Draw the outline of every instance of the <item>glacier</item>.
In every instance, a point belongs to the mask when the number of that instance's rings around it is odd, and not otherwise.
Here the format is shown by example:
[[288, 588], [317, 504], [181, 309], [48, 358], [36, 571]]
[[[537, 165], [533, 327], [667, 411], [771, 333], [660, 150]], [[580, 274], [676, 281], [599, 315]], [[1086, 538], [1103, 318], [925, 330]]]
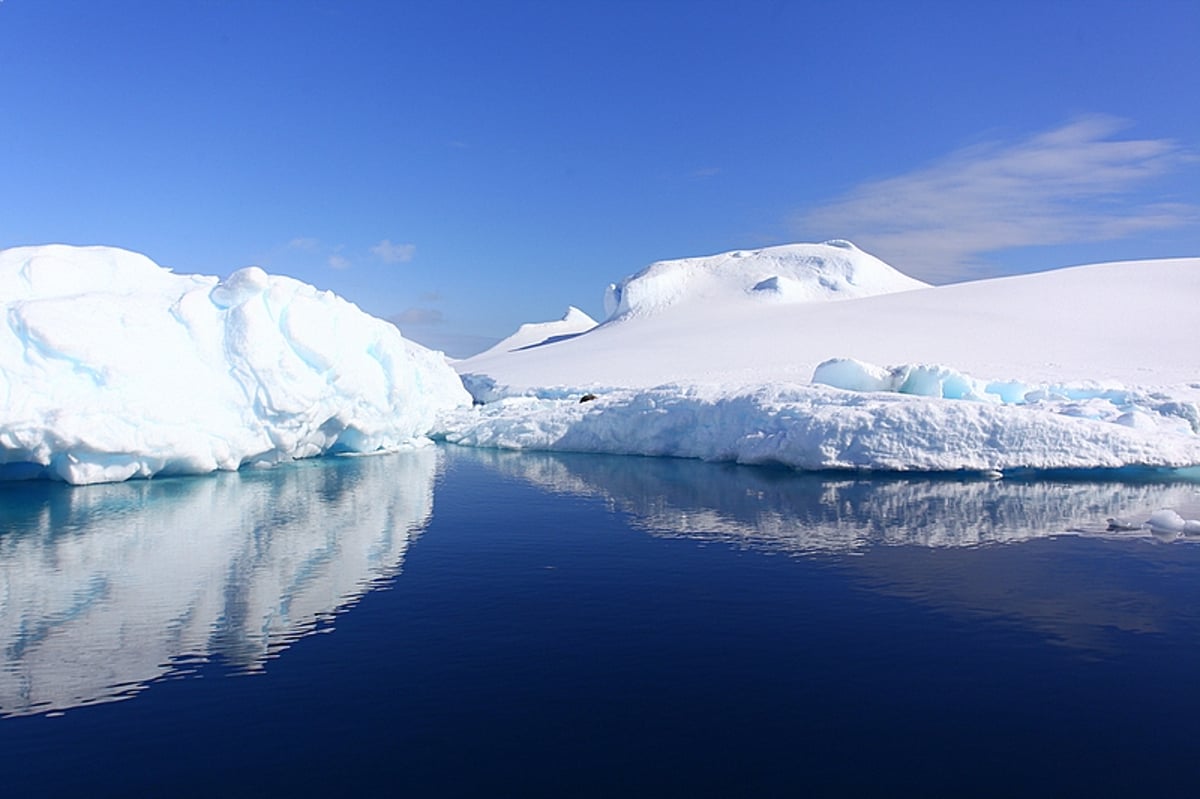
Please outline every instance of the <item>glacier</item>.
[[782, 465], [798, 469], [918, 472], [967, 471], [997, 475], [1016, 471], [1119, 468], [1184, 469], [1200, 465], [1200, 348], [1195, 346], [1195, 310], [1200, 299], [1200, 258], [1101, 264], [943, 286], [921, 284], [843, 240], [659, 262], [607, 288], [608, 319], [581, 334], [530, 349], [486, 352], [455, 363], [478, 407], [443, 413], [434, 437], [465, 445], [518, 450], [605, 452]]
[[427, 441], [439, 413], [470, 404], [470, 398], [443, 356], [406, 340], [393, 325], [368, 315], [348, 301], [288, 277], [268, 274], [258, 267], [243, 268], [224, 278], [176, 274], [139, 254], [115, 248], [47, 245], [0, 250], [0, 289], [5, 323], [0, 330], [0, 477], [49, 477], [80, 485], [164, 474], [195, 474], [269, 464], [329, 453], [363, 453], [412, 447]]

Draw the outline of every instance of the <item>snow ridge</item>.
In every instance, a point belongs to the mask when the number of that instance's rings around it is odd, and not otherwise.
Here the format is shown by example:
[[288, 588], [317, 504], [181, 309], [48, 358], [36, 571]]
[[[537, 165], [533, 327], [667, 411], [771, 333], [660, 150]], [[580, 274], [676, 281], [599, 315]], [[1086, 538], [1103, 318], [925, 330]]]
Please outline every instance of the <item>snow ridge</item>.
[[491, 356], [544, 345], [561, 341], [588, 331], [596, 326], [597, 322], [587, 314], [575, 306], [569, 306], [564, 314], [559, 320], [544, 322], [523, 324], [512, 334], [485, 351], [473, 357]]

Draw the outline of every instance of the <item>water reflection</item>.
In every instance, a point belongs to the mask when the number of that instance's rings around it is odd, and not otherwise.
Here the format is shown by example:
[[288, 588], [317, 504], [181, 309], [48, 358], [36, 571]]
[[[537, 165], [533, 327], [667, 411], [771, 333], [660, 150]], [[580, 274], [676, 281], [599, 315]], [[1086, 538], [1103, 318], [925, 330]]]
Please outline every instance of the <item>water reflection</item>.
[[[1156, 509], [1171, 508], [1192, 519], [1200, 515], [1200, 483], [1190, 479], [1173, 482], [968, 480], [870, 477], [858, 479], [680, 460], [552, 454], [535, 455], [460, 449], [451, 456], [481, 462], [501, 473], [558, 492], [605, 499], [611, 508], [628, 514], [627, 523], [657, 536], [676, 536], [774, 552], [811, 555], [864, 555], [826, 560], [861, 588], [961, 617], [998, 620], [1090, 657], [1111, 655], [1130, 646], [1130, 635], [1189, 634], [1200, 625], [1200, 603], [1193, 580], [1184, 580], [1186, 595], [1179, 595], [1180, 576], [1200, 571], [1200, 548], [1153, 545], [1161, 541], [1183, 542], [1195, 540], [1141, 526]], [[1115, 529], [1108, 519], [1126, 519], [1131, 529]]]
[[1153, 511], [1167, 507], [1194, 514], [1200, 509], [1200, 483], [1182, 480], [1162, 482], [1040, 480], [1036, 481], [869, 476], [847, 477], [674, 459], [579, 455], [555, 453], [519, 454], [501, 451], [457, 449], [453, 457], [480, 461], [500, 472], [556, 492], [599, 497], [632, 516], [629, 523], [653, 533], [717, 540], [792, 552], [851, 552], [874, 546], [966, 547], [1023, 541], [1067, 533], [1108, 538], [1178, 538], [1178, 534], [1152, 530], [1143, 525]]
[[[1182, 624], [1197, 624], [1195, 596], [1168, 596], [1164, 574], [1200, 572], [1200, 547], [1120, 546], [1120, 558], [1073, 560], [1046, 539], [1066, 532], [1099, 539], [1153, 539], [1147, 528], [1109, 530], [1110, 517], [1140, 523], [1161, 507], [1200, 517], [1200, 485], [1194, 482], [1161, 483], [851, 478], [679, 460], [587, 455], [511, 453], [450, 447], [384, 457], [314, 461], [276, 470], [71, 488], [49, 483], [0, 484], [0, 716], [46, 712], [131, 696], [153, 680], [184, 673], [215, 656], [249, 672], [398, 571], [410, 541], [429, 523], [440, 460], [472, 462], [551, 491], [601, 498], [630, 525], [658, 535], [730, 542], [738, 546], [806, 554], [866, 554], [870, 557], [824, 559], [870, 592], [909, 599], [938, 609], [1012, 620], [1055, 641], [1095, 651], [1115, 646], [1114, 635], [1166, 632]], [[996, 547], [985, 544], [1039, 541], [1046, 546]], [[519, 517], [494, 526], [501, 533]]]
[[42, 712], [131, 696], [151, 680], [183, 671], [216, 654], [243, 670], [261, 669], [263, 662], [398, 570], [409, 543], [430, 520], [438, 453], [433, 448], [398, 455], [307, 462], [276, 470], [71, 488], [49, 483], [0, 484], [0, 716]]

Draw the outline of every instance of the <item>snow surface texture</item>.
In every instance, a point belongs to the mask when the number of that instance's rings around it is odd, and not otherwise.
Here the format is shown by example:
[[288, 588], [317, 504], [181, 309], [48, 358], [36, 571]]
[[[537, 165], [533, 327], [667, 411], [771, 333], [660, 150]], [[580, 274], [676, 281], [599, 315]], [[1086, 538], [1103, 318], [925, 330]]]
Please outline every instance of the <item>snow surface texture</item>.
[[226, 278], [174, 274], [141, 255], [113, 248], [52, 245], [0, 250], [0, 291], [6, 323], [0, 330], [0, 477], [50, 476], [77, 484], [114, 481], [163, 473], [202, 473], [338, 452], [373, 452], [421, 443], [439, 412], [470, 403], [458, 379], [440, 356], [404, 339], [394, 326], [367, 315], [345, 300], [290, 278], [269, 275], [257, 267], [243, 268]]
[[445, 417], [440, 436], [451, 442], [471, 446], [686, 457], [751, 464], [776, 464], [805, 470], [862, 469], [897, 471], [981, 471], [1117, 468], [1133, 465], [1176, 468], [1200, 464], [1200, 439], [1181, 417], [1162, 417], [1143, 428], [1067, 413], [1074, 403], [1032, 407], [911, 398], [903, 395], [855, 393], [819, 387], [770, 385], [756, 388], [732, 389], [718, 385], [670, 385], [655, 389], [609, 389], [592, 402], [580, 403], [577, 398], [510, 397]]
[[[485, 353], [455, 364], [482, 409], [446, 414], [437, 436], [464, 444], [505, 448], [615, 452], [782, 464], [803, 469], [858, 469], [911, 471], [1182, 467], [1200, 464], [1200, 347], [1196, 347], [1195, 310], [1200, 299], [1200, 258], [1099, 265], [940, 287], [920, 285], [845, 242], [787, 247], [657, 264], [609, 289], [610, 319], [583, 335], [529, 350]], [[808, 270], [781, 270], [781, 251]], [[578, 403], [583, 392], [598, 394], [596, 402]], [[829, 288], [850, 285], [858, 294]]]

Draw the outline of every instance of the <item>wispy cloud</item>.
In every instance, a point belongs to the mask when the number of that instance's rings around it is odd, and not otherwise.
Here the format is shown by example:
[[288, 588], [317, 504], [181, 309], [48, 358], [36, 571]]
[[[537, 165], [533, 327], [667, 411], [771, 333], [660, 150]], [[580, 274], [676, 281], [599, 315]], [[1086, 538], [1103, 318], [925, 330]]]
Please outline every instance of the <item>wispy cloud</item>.
[[312, 251], [318, 249], [320, 245], [319, 239], [312, 237], [298, 237], [292, 239], [288, 242], [287, 247], [294, 250]]
[[352, 265], [349, 259], [342, 255], [335, 252], [328, 257], [328, 266], [334, 270], [343, 271], [349, 269]]
[[414, 258], [416, 249], [415, 245], [408, 243], [392, 243], [389, 239], [384, 239], [371, 248], [371, 253], [384, 262], [390, 264], [408, 262]]
[[443, 324], [444, 316], [440, 310], [426, 307], [411, 307], [391, 317], [390, 320], [398, 326], [410, 325], [417, 326], [429, 326]]
[[987, 143], [963, 149], [927, 167], [906, 174], [862, 184], [831, 203], [804, 212], [794, 220], [799, 231], [817, 238], [848, 238], [912, 275], [938, 283], [969, 277], [982, 254], [1019, 247], [1105, 241], [1200, 222], [1200, 208], [1188, 204], [1140, 201], [1132, 194], [1150, 179], [1171, 173], [1195, 158], [1176, 142], [1165, 139], [1137, 140], [1113, 138], [1126, 124], [1112, 117], [1092, 116], [1019, 141]]

